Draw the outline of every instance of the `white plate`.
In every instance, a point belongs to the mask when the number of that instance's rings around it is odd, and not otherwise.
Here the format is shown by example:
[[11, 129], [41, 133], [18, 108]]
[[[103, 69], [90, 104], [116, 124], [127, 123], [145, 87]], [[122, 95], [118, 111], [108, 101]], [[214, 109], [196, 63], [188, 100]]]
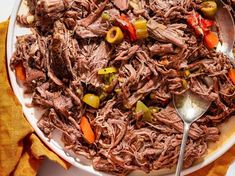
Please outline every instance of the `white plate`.
[[[61, 157], [66, 160], [66, 161], [90, 174], [95, 175], [99, 175], [108, 176], [110, 174], [105, 174], [101, 172], [95, 171], [91, 165], [91, 162], [85, 158], [81, 156], [76, 156], [69, 152], [64, 150], [61, 142], [57, 133], [51, 141], [46, 137], [44, 135], [41, 131], [37, 126], [37, 122], [42, 113], [40, 109], [27, 107], [25, 104], [30, 102], [32, 98], [23, 95], [23, 90], [17, 83], [15, 75], [11, 70], [9, 66], [10, 64], [10, 59], [15, 49], [16, 37], [17, 36], [29, 33], [30, 31], [27, 29], [20, 27], [16, 24], [16, 17], [18, 13], [24, 13], [25, 9], [22, 9], [22, 5], [21, 0], [18, 0], [15, 5], [10, 21], [7, 39], [7, 66], [11, 84], [14, 92], [17, 97], [22, 105], [23, 112], [28, 121], [32, 126], [37, 134], [47, 146]], [[201, 161], [189, 168], [183, 171], [183, 175], [191, 173], [209, 164], [215, 160], [227, 151], [231, 147], [235, 144], [235, 134], [232, 130], [235, 125], [235, 119], [233, 116], [230, 120], [221, 126], [221, 134], [220, 141], [214, 144], [210, 144], [209, 150], [209, 154]], [[169, 171], [164, 170], [162, 171], [153, 171], [148, 175], [158, 175]], [[144, 173], [137, 171], [130, 175], [145, 175]], [[168, 176], [172, 175], [174, 174], [168, 174]]]

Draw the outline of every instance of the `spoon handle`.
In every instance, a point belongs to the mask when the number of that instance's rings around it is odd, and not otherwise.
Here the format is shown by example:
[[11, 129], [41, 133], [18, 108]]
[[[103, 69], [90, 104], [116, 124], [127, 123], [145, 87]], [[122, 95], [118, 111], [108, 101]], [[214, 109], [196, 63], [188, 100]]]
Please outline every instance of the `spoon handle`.
[[181, 171], [182, 169], [184, 157], [184, 154], [187, 141], [189, 131], [190, 127], [191, 124], [184, 122], [184, 129], [182, 141], [180, 149], [180, 153], [179, 155], [178, 162], [176, 170], [175, 176], [180, 176]]

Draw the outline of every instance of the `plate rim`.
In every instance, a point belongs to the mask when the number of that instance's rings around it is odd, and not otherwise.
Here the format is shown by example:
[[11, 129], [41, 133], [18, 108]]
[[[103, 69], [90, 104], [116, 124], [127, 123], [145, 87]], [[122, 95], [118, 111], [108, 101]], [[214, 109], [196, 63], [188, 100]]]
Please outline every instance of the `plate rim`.
[[[24, 0], [16, 0], [12, 13], [11, 13], [7, 36], [7, 45], [6, 43], [7, 49], [7, 58], [6, 56], [7, 62], [7, 70], [11, 86], [15, 95], [22, 106], [23, 113], [25, 114], [25, 117], [41, 140], [54, 152], [63, 159], [72, 165], [87, 172], [91, 174], [109, 176], [107, 175], [112, 175], [106, 173], [94, 170], [93, 166], [91, 165], [85, 165], [76, 161], [74, 157], [70, 157], [65, 154], [65, 151], [63, 151], [50, 142], [49, 141], [48, 139], [32, 120], [30, 118], [28, 113], [27, 112], [27, 107], [23, 104], [23, 100], [20, 98], [20, 94], [17, 90], [19, 86], [16, 82], [16, 79], [11, 69], [10, 68], [10, 60], [12, 56], [15, 43], [14, 42], [15, 31], [16, 19], [20, 6], [23, 1]], [[235, 133], [230, 136], [229, 140], [226, 141], [220, 149], [216, 149], [211, 155], [206, 158], [201, 162], [194, 165], [189, 168], [183, 170], [182, 174], [185, 175], [192, 173], [208, 165], [217, 159], [229, 150], [235, 143]], [[171, 174], [167, 174], [166, 176], [171, 176], [175, 175], [172, 172]]]

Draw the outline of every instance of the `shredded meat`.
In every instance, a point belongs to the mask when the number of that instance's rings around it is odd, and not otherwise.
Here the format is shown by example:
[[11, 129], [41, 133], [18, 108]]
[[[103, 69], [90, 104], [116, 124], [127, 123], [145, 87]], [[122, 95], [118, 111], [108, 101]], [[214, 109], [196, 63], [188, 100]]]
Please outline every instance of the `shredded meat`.
[[[25, 93], [32, 93], [32, 106], [44, 108], [44, 112], [37, 125], [50, 139], [54, 130], [59, 130], [62, 134], [61, 138], [66, 149], [78, 155], [83, 155], [91, 159], [93, 167], [97, 170], [119, 175], [128, 175], [131, 171], [140, 169], [147, 173], [153, 170], [175, 167], [178, 159], [183, 130], [183, 122], [172, 105], [172, 98], [174, 94], [181, 94], [187, 91], [191, 91], [201, 97], [211, 101], [209, 109], [200, 119], [192, 124], [189, 134], [184, 160], [184, 168], [189, 167], [206, 155], [209, 142], [218, 141], [220, 133], [219, 126], [225, 121], [235, 114], [235, 86], [228, 76], [228, 72], [233, 66], [228, 58], [221, 53], [216, 53], [215, 49], [208, 50], [201, 39], [187, 23], [186, 16], [199, 10], [201, 1], [193, 0], [87, 0], [28, 0], [29, 14], [17, 16], [17, 21], [22, 25], [31, 29], [32, 33], [17, 37], [16, 49], [11, 61], [11, 67], [13, 72], [20, 63], [25, 71], [26, 80], [21, 83], [25, 88]], [[123, 13], [130, 22], [143, 18], [147, 20], [148, 38], [130, 41], [130, 31], [123, 30], [126, 26], [120, 26], [120, 17]], [[79, 124], [82, 116], [87, 116], [95, 135], [95, 141], [91, 144], [86, 141]], [[107, 31], [114, 26], [119, 26], [123, 32], [124, 38], [119, 44], [109, 44], [105, 39]], [[95, 109], [82, 102], [84, 94], [96, 94], [100, 99], [99, 108]], [[136, 112], [135, 108], [138, 101], [143, 102], [150, 110], [151, 120], [145, 120], [145, 112]], [[99, 70], [110, 67], [115, 68], [113, 73], [103, 74], [98, 74]], [[227, 0], [228, 7], [234, 15], [235, 4], [233, 0]], [[189, 76], [185, 74], [186, 70], [190, 72]]]

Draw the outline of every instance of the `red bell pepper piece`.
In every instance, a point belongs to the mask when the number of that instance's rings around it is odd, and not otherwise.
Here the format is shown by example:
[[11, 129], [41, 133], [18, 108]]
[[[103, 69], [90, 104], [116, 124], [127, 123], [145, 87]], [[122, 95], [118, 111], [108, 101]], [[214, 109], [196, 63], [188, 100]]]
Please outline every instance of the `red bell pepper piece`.
[[127, 32], [128, 33], [131, 40], [132, 41], [138, 40], [137, 39], [136, 31], [133, 25], [126, 16], [127, 15], [122, 14], [120, 17], [120, 19], [125, 23], [120, 24], [120, 26], [122, 29], [123, 30]]
[[192, 27], [194, 27], [198, 25], [198, 20], [199, 14], [198, 13], [194, 13], [190, 15], [189, 15], [187, 19], [188, 24]]
[[201, 19], [201, 24], [203, 28], [209, 28], [213, 26], [214, 25], [214, 21], [205, 19]]
[[208, 33], [209, 32], [209, 28], [213, 26], [214, 25], [214, 21], [205, 19], [199, 14], [199, 13], [195, 12], [194, 13], [188, 16], [187, 21], [189, 25], [193, 28], [194, 28], [195, 32], [199, 35], [203, 35], [204, 37], [205, 33]]

